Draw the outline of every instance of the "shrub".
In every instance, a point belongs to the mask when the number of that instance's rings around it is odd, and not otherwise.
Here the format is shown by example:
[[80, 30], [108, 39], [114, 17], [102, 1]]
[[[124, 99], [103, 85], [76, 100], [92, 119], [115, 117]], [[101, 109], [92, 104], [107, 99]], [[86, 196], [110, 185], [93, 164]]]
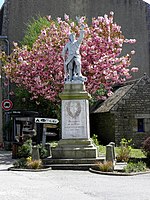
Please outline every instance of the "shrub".
[[32, 150], [32, 140], [30, 139], [26, 141], [25, 141], [23, 145], [18, 148], [18, 156], [21, 157], [27, 158], [27, 157], [31, 156]]
[[28, 169], [38, 169], [42, 168], [42, 161], [40, 160], [34, 160], [30, 159], [32, 160], [27, 160], [27, 161], [26, 165]]
[[140, 161], [138, 163], [134, 163], [132, 162], [128, 163], [126, 167], [124, 169], [125, 172], [128, 173], [135, 172], [146, 171], [146, 164], [144, 162]]
[[96, 169], [103, 172], [112, 172], [114, 168], [113, 165], [114, 164], [110, 161], [104, 161], [104, 163], [98, 162], [96, 164], [94, 168], [95, 169]]
[[30, 169], [38, 169], [42, 168], [43, 164], [42, 166], [42, 162], [39, 158], [39, 160], [32, 160], [32, 157], [31, 156], [26, 158], [21, 158], [13, 163], [13, 166], [16, 168], [28, 169], [26, 168]]
[[122, 162], [128, 162], [129, 159], [131, 154], [131, 149], [132, 149], [130, 145], [128, 144], [130, 144], [132, 140], [127, 140], [124, 138], [123, 138], [120, 143], [120, 147], [118, 148], [117, 157], [117, 161]]
[[42, 159], [48, 157], [48, 151], [45, 147], [45, 145], [44, 147], [41, 143], [41, 145], [38, 145], [40, 157]]
[[46, 17], [43, 17], [37, 16], [37, 19], [32, 18], [32, 19], [27, 25], [27, 29], [25, 35], [25, 37], [24, 37], [22, 42], [20, 43], [23, 45], [28, 45], [28, 47], [32, 48], [33, 44], [36, 40], [41, 32], [42, 29], [46, 27], [49, 27], [50, 26], [50, 22], [48, 21]]
[[20, 159], [14, 162], [13, 165], [15, 168], [23, 168], [23, 169], [27, 167], [26, 163], [27, 164], [26, 158], [20, 158]]
[[99, 146], [98, 136], [95, 134], [93, 134], [92, 139], [93, 143], [97, 146]]
[[148, 158], [150, 159], [150, 137], [148, 137], [143, 143], [142, 150], [143, 148], [143, 151]]

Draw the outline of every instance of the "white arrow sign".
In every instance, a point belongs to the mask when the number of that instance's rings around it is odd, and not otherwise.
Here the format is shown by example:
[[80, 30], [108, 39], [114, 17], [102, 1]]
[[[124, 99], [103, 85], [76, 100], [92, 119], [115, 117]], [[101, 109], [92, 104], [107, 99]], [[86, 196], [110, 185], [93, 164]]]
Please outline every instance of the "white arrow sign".
[[39, 123], [48, 124], [57, 124], [59, 122], [58, 119], [46, 118], [35, 118], [35, 123]]

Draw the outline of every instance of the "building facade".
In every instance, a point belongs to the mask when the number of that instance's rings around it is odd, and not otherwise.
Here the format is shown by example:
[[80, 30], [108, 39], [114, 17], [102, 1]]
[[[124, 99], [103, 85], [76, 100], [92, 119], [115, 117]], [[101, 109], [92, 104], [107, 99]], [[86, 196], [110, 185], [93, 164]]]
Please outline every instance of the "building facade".
[[116, 90], [114, 94], [110, 97], [91, 113], [91, 133], [99, 135], [99, 139], [102, 143], [107, 144], [112, 141], [119, 145], [122, 138], [131, 139], [135, 147], [140, 147], [144, 139], [150, 136], [150, 80], [149, 76], [145, 75], [138, 80], [131, 82], [120, 88]]

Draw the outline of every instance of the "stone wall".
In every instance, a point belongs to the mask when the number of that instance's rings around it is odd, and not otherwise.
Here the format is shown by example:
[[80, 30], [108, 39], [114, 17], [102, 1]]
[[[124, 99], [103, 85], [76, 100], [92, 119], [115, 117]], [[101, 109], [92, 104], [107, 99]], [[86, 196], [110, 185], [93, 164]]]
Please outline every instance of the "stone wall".
[[[138, 82], [137, 82], [123, 98], [114, 108], [113, 114], [114, 112], [115, 116], [115, 140], [118, 145], [119, 143], [124, 136], [127, 139], [131, 139], [132, 137], [134, 145], [137, 147], [141, 146], [142, 141], [149, 135], [150, 137], [150, 78], [143, 78]], [[138, 123], [139, 119], [143, 119], [143, 130], [141, 131], [138, 130]]]
[[75, 16], [81, 16], [86, 15], [90, 24], [92, 17], [101, 16], [105, 14], [109, 14], [110, 11], [114, 11], [115, 15], [115, 20], [118, 24], [122, 26], [122, 31], [126, 38], [135, 38], [137, 41], [137, 43], [133, 45], [126, 45], [123, 53], [129, 52], [130, 50], [135, 49], [136, 53], [133, 59], [132, 66], [139, 66], [139, 72], [133, 78], [141, 77], [145, 72], [150, 75], [149, 56], [149, 20], [149, 6], [141, 0], [78, 0], [35, 0], [6, 0], [4, 8], [4, 17], [2, 33], [4, 35], [8, 35], [11, 45], [13, 41], [18, 41], [22, 40], [26, 30], [26, 25], [33, 17], [35, 18], [39, 15], [43, 16], [50, 15], [54, 18], [58, 17], [63, 17], [64, 13], [69, 14], [71, 18], [75, 19]]

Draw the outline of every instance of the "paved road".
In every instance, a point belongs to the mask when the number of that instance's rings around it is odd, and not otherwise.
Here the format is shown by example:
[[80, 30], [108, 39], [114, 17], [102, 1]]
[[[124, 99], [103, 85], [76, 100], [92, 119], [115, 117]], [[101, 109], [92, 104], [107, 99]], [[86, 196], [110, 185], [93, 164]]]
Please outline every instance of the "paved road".
[[12, 161], [9, 154], [2, 155], [0, 151], [0, 200], [150, 200], [150, 174], [122, 177], [115, 176], [99, 175], [86, 171], [77, 171], [67, 170], [69, 171], [61, 170], [52, 170], [45, 172], [21, 172], [7, 171], [7, 168], [12, 165]]

